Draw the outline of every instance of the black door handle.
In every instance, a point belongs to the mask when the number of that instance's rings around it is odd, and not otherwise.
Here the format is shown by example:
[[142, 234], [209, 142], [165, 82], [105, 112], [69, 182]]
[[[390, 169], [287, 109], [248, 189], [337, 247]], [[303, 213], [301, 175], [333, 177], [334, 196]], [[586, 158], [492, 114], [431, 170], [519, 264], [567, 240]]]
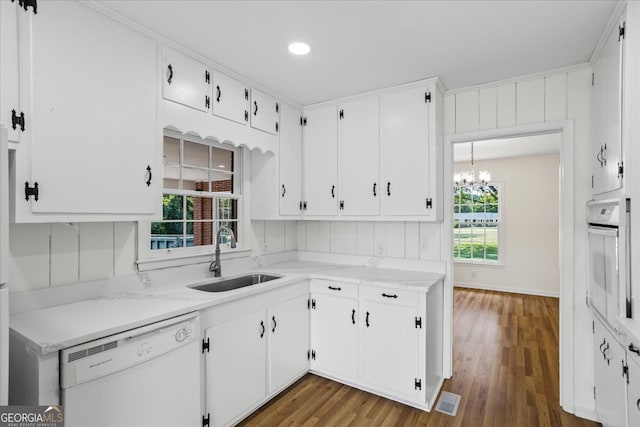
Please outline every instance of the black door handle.
[[282, 195], [280, 196], [285, 197], [286, 191], [285, 185], [283, 183], [282, 186]]
[[397, 298], [399, 297], [395, 294], [389, 294], [383, 293], [382, 296], [386, 298]]
[[254, 116], [256, 116], [257, 115], [258, 107], [257, 101], [254, 101]]
[[640, 357], [640, 348], [636, 347], [635, 347], [633, 343], [631, 343], [628, 348], [629, 350], [630, 351], [635, 353], [639, 355]]
[[375, 197], [377, 196], [376, 191], [377, 184], [374, 181], [373, 186], [373, 196]]
[[370, 313], [368, 312], [366, 312], [366, 317], [365, 321], [366, 327], [369, 327], [370, 326], [369, 321], [369, 317]]
[[341, 291], [341, 287], [338, 287], [328, 286], [328, 289], [336, 291]]
[[352, 324], [356, 325], [355, 324], [356, 322], [355, 319], [355, 312], [356, 312], [354, 308], [352, 311]]
[[262, 330], [260, 334], [260, 338], [263, 338], [265, 333], [265, 328], [264, 321], [261, 321], [260, 324]]
[[151, 183], [152, 179], [152, 171], [150, 165], [148, 165], [146, 169], [148, 174], [148, 178], [146, 182], [147, 186], [149, 187]]
[[599, 348], [601, 352], [602, 354], [603, 352], [603, 347], [606, 343], [606, 339], [603, 338], [603, 342], [600, 344]]
[[389, 196], [391, 195], [390, 188], [391, 184], [389, 181], [387, 184], [387, 195]]
[[335, 198], [335, 185], [332, 185], [331, 190], [331, 194], [332, 198]]
[[167, 81], [169, 85], [172, 83], [173, 73], [173, 69], [171, 64], [168, 64], [167, 68], [168, 68], [169, 75]]
[[219, 85], [217, 85], [216, 88], [217, 93], [216, 98], [216, 102], [220, 103], [221, 94], [221, 90]]
[[272, 316], [272, 321], [273, 325], [272, 329], [272, 333], [274, 333], [276, 329], [277, 324], [276, 321], [275, 316]]

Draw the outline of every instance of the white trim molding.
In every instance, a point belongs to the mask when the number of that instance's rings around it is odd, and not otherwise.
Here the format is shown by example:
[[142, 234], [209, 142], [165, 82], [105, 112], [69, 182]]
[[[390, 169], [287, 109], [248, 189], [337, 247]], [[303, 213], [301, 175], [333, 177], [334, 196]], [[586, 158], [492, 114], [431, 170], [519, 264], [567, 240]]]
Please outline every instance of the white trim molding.
[[559, 298], [561, 293], [557, 292], [550, 292], [533, 289], [510, 288], [510, 287], [490, 285], [486, 284], [470, 283], [455, 281], [454, 279], [454, 288], [458, 287], [463, 288], [475, 289], [482, 290], [502, 292], [507, 293], [528, 295], [550, 297]]

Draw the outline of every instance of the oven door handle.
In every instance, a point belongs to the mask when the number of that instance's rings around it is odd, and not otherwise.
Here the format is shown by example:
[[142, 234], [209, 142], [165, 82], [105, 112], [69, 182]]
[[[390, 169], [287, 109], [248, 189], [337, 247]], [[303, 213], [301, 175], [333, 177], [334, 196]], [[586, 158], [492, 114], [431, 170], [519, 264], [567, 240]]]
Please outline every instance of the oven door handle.
[[601, 227], [593, 225], [589, 225], [587, 229], [588, 234], [592, 234], [599, 235], [607, 237], [613, 237], [617, 238], [619, 234], [618, 233], [618, 229], [617, 227], [613, 228], [607, 227]]

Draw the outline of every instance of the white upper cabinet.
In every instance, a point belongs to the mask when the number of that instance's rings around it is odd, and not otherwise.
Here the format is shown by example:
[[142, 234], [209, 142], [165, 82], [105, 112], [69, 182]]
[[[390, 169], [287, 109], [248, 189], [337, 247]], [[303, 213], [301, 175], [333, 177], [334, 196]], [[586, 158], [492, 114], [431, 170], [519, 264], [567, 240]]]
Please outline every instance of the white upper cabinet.
[[206, 112], [211, 111], [211, 73], [206, 66], [182, 54], [165, 47], [164, 49], [163, 68], [163, 98]]
[[279, 131], [279, 103], [272, 97], [252, 87], [251, 92], [250, 121], [251, 127], [273, 134], [277, 134]]
[[[85, 220], [126, 220], [148, 218], [155, 213], [160, 204], [157, 190], [161, 185], [158, 150], [161, 139], [156, 128], [156, 108], [159, 86], [157, 68], [156, 46], [153, 41], [74, 1], [38, 2], [38, 13], [19, 13], [20, 98], [26, 123], [16, 155], [16, 175], [14, 193], [16, 206], [15, 221], [22, 222]], [[38, 194], [25, 198], [26, 187], [37, 188]]]
[[0, 1], [0, 94], [0, 122], [8, 131], [8, 137], [9, 141], [19, 142], [22, 129], [20, 122], [23, 112], [20, 105], [19, 98], [19, 80], [17, 24], [17, 19], [18, 3], [14, 3], [6, 1]]
[[379, 176], [379, 110], [378, 97], [374, 96], [338, 106], [338, 139], [339, 189], [339, 208], [342, 215], [379, 215]]
[[622, 93], [624, 85], [622, 69], [624, 46], [624, 14], [618, 18], [618, 24], [610, 32], [593, 68], [592, 136], [593, 182], [593, 190], [594, 195], [616, 190], [622, 187], [624, 168], [622, 152]]
[[279, 192], [279, 210], [281, 216], [301, 215], [302, 185], [302, 131], [301, 120], [302, 112], [286, 104], [281, 104], [280, 127], [279, 172], [280, 181]]
[[330, 106], [305, 111], [305, 124], [303, 128], [303, 172], [305, 215], [337, 215], [338, 199], [337, 178], [338, 173], [337, 164], [338, 151], [337, 140], [337, 110], [335, 106]]
[[441, 172], [442, 163], [440, 144], [434, 128], [436, 121], [435, 103], [440, 103], [440, 95], [434, 86], [422, 86], [382, 95], [380, 99], [381, 117], [381, 190], [383, 216], [422, 216], [432, 220], [437, 220], [441, 217], [434, 212], [442, 210], [437, 197], [437, 193], [442, 191]]
[[247, 124], [249, 120], [249, 114], [248, 110], [249, 100], [249, 88], [241, 82], [217, 71], [213, 71], [213, 97], [212, 106], [214, 115], [228, 119], [238, 123]]

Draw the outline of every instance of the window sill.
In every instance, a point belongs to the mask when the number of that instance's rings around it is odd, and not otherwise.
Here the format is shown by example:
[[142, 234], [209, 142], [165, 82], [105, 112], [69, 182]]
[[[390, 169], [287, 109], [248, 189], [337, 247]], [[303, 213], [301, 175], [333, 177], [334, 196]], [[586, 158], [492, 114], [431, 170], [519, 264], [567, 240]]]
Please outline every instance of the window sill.
[[462, 260], [454, 259], [454, 264], [469, 265], [473, 265], [491, 267], [503, 267], [505, 266], [504, 262], [500, 261], [493, 261], [471, 260]]
[[[169, 255], [143, 260], [139, 260], [136, 262], [138, 271], [142, 272], [166, 268], [175, 267], [203, 263], [208, 263], [212, 261], [214, 256], [214, 252], [208, 252], [206, 253]], [[249, 257], [253, 253], [251, 249], [221, 250], [221, 259], [225, 260], [243, 258]]]

